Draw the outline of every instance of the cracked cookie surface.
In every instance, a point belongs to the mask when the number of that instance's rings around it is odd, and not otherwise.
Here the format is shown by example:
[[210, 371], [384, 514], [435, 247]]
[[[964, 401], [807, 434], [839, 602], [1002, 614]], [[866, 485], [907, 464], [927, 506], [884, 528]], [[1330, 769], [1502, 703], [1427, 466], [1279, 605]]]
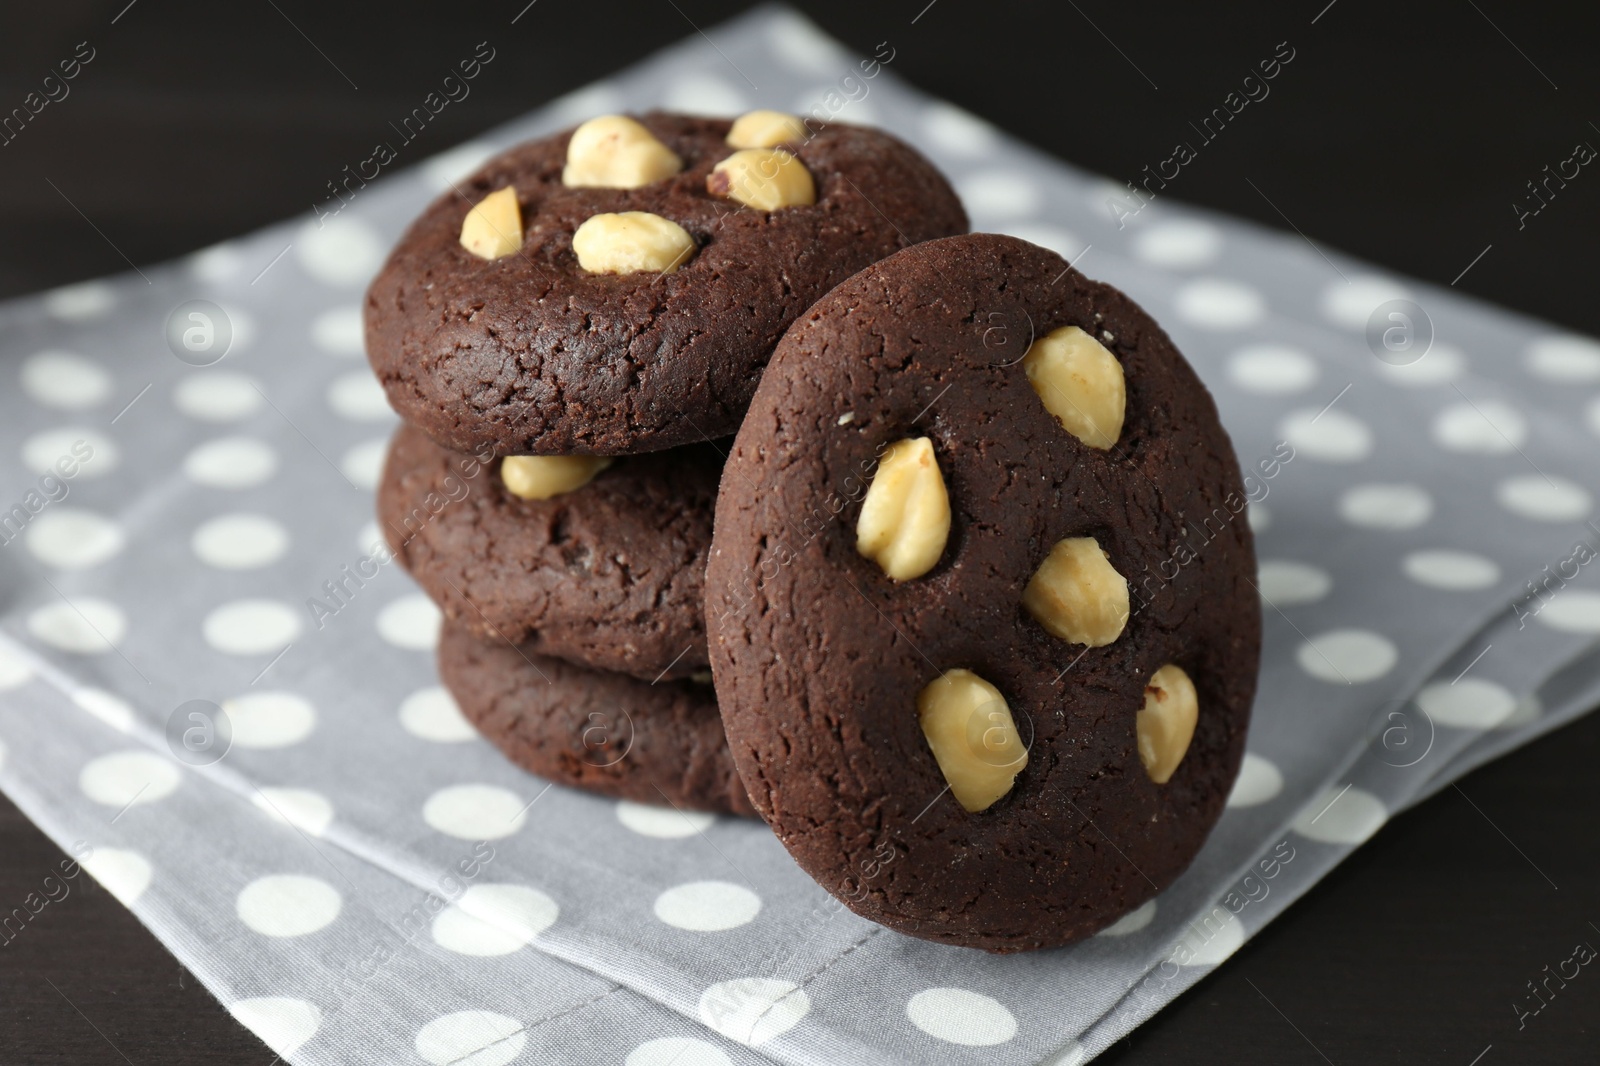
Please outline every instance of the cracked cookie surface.
[[451, 621], [483, 640], [524, 644], [533, 652], [646, 679], [686, 676], [707, 666], [703, 618], [703, 576], [722, 456], [714, 444], [621, 458], [577, 489], [542, 500], [521, 499], [506, 488], [496, 459], [486, 462], [439, 447], [417, 428], [403, 425], [393, 439], [378, 493], [378, 520], [391, 550]]
[[[727, 460], [706, 583], [711, 665], [731, 749], [756, 806], [800, 865], [856, 913], [910, 935], [1004, 953], [1059, 945], [1093, 934], [1170, 884], [1193, 859], [1222, 810], [1243, 753], [1259, 660], [1260, 612], [1244, 481], [1210, 395], [1158, 325], [1123, 293], [1074, 272], [1058, 255], [1011, 237], [973, 234], [922, 244], [865, 269], [830, 293], [796, 322], [777, 349]], [[935, 562], [899, 581], [857, 546], [857, 524], [881, 460], [899, 442], [928, 440], [948, 497], [948, 532]], [[1023, 360], [1034, 341], [1076, 326], [1114, 357], [1125, 379], [1125, 418], [1092, 446], [1047, 407]], [[1198, 723], [1171, 777], [1159, 785], [1141, 761], [1137, 723], [1155, 674], [1173, 663], [1198, 693]], [[1073, 582], [1107, 602], [1125, 578], [1128, 608], [1074, 643], [1071, 629], [1051, 632], [1024, 602], [1025, 587], [1062, 543], [1097, 549], [1045, 579]], [[961, 699], [918, 701], [952, 675], [967, 686]], [[978, 785], [960, 802], [949, 793], [963, 758]], [[930, 708], [947, 718], [930, 734]], [[947, 721], [970, 706], [971, 723]]]
[[654, 685], [622, 675], [588, 669], [507, 644], [482, 643], [455, 625], [444, 627], [438, 652], [440, 677], [474, 727], [518, 766], [556, 783], [651, 805], [748, 816], [754, 813], [730, 757], [711, 686], [691, 681], [663, 681]]
[[[709, 192], [706, 178], [736, 150], [726, 143], [730, 121], [653, 112], [638, 119], [683, 162], [680, 172], [633, 188], [567, 187], [561, 182], [571, 130], [506, 151], [431, 205], [407, 231], [370, 287], [364, 304], [368, 359], [397, 411], [447, 448], [503, 454], [620, 454], [651, 451], [730, 434], [736, 429], [764, 365], [788, 324], [834, 285], [868, 264], [918, 241], [966, 231], [967, 217], [950, 185], [922, 155], [883, 131], [830, 123], [791, 148], [816, 184], [816, 202], [762, 212]], [[696, 244], [693, 255], [670, 273], [601, 274], [585, 272], [573, 250], [573, 233], [596, 214], [651, 213], [684, 228]], [[462, 247], [462, 223], [473, 206], [508, 185], [516, 190], [524, 228], [515, 251], [487, 260]]]

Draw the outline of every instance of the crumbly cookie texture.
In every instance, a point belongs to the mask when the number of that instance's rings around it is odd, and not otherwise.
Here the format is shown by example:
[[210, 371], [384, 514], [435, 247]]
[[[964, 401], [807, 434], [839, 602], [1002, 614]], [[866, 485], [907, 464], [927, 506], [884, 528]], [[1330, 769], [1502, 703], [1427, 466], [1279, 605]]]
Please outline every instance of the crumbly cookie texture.
[[622, 675], [587, 669], [502, 642], [484, 643], [454, 625], [444, 627], [438, 652], [440, 676], [466, 717], [480, 733], [516, 764], [552, 782], [656, 806], [748, 816], [754, 812], [731, 759], [710, 685], [690, 680], [665, 680], [655, 684]]
[[[378, 492], [378, 521], [396, 557], [453, 622], [483, 640], [523, 644], [533, 652], [646, 679], [686, 676], [707, 666], [703, 614], [703, 576], [722, 456], [711, 443], [612, 461], [582, 457], [509, 457], [485, 462], [440, 448], [418, 429], [403, 425], [394, 438]], [[546, 498], [523, 498], [532, 489]]]
[[[638, 116], [602, 116], [576, 129], [508, 150], [432, 204], [402, 238], [366, 294], [365, 317], [368, 356], [396, 411], [444, 446], [469, 453], [618, 456], [728, 436], [738, 427], [764, 365], [785, 329], [823, 294], [856, 271], [912, 243], [966, 231], [966, 215], [946, 179], [919, 153], [885, 132], [835, 123], [813, 129], [780, 115], [730, 121], [655, 112]], [[518, 207], [521, 235], [512, 240], [506, 192]]]
[[[1193, 859], [1222, 810], [1243, 754], [1259, 661], [1260, 609], [1243, 477], [1210, 395], [1158, 325], [1120, 291], [1084, 278], [1053, 253], [1012, 237], [977, 234], [923, 243], [865, 269], [815, 304], [779, 344], [727, 460], [705, 585], [711, 663], [731, 749], [755, 805], [802, 868], [857, 913], [910, 935], [1004, 953], [1059, 945], [1093, 934], [1170, 884]], [[934, 470], [948, 514], [935, 522], [927, 500]], [[911, 443], [928, 465], [907, 463]]]

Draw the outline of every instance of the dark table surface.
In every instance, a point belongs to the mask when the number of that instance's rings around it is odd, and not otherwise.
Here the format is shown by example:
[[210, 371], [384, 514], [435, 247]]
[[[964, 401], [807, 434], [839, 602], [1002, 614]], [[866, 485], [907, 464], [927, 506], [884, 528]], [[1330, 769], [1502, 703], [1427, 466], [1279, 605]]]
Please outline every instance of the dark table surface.
[[[1527, 185], [1585, 141], [1600, 147], [1600, 7], [1483, 0], [1391, 4], [1368, 0], [1236, 4], [883, 0], [798, 4], [835, 36], [865, 53], [886, 38], [897, 45], [896, 72], [1076, 164], [1130, 180], [1281, 40], [1297, 48], [1294, 77], [1276, 81], [1272, 102], [1185, 171], [1172, 196], [1284, 227], [1394, 269], [1599, 334], [1595, 240], [1600, 231], [1600, 174], [1579, 173], [1537, 216], [1518, 218]], [[309, 210], [329, 176], [365, 152], [372, 131], [407, 109], [461, 50], [487, 38], [514, 57], [476, 81], [472, 97], [427, 126], [417, 154], [438, 151], [737, 12], [743, 4], [708, 0], [499, 0], [479, 4], [146, 1], [57, 2], [0, 9], [0, 112], [7, 112], [85, 40], [95, 53], [70, 90], [0, 151], [0, 297], [153, 263]], [[1102, 1059], [1108, 1062], [1407, 1064], [1595, 1063], [1600, 1060], [1600, 973], [1584, 972], [1521, 1028], [1511, 1005], [1581, 940], [1600, 946], [1600, 716], [1592, 716], [1476, 773], [1389, 826], [1219, 970]], [[0, 951], [0, 1064], [257, 1063], [274, 1060], [106, 893], [82, 878], [68, 905], [50, 907]], [[0, 901], [22, 900], [61, 854], [4, 799], [0, 799]]]

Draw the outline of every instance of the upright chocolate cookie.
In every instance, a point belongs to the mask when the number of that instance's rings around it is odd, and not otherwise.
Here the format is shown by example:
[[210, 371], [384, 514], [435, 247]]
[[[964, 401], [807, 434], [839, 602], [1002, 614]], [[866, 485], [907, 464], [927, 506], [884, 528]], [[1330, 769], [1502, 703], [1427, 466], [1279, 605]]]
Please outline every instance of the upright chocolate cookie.
[[504, 153], [428, 208], [403, 237], [367, 293], [367, 353], [396, 410], [447, 448], [503, 454], [622, 454], [656, 450], [730, 434], [736, 429], [767, 358], [788, 324], [819, 297], [857, 270], [911, 243], [966, 231], [966, 217], [950, 185], [919, 153], [883, 132], [835, 123], [813, 130], [790, 117], [760, 112], [738, 122], [654, 112], [633, 120], [614, 115]]
[[[703, 575], [722, 456], [711, 443], [617, 460], [604, 468], [563, 458], [517, 457], [486, 462], [440, 448], [419, 430], [403, 424], [393, 440], [378, 493], [378, 518], [391, 549], [452, 622], [485, 640], [526, 644], [532, 651], [651, 680], [663, 675], [680, 678], [707, 666], [703, 617]], [[549, 466], [568, 467], [580, 464], [561, 484], [535, 484]], [[522, 496], [566, 488], [541, 500]]]
[[706, 586], [712, 666], [730, 744], [755, 806], [803, 868], [859, 914], [911, 935], [1003, 953], [1065, 944], [1091, 934], [1169, 885], [1194, 857], [1222, 809], [1242, 756], [1258, 667], [1260, 622], [1245, 485], [1209, 394], [1160, 328], [1123, 293], [1080, 276], [1055, 254], [1014, 238], [975, 234], [922, 244], [864, 270], [817, 303], [787, 334], [772, 359], [725, 468]]
[[618, 674], [589, 670], [512, 645], [479, 641], [456, 626], [446, 625], [439, 646], [439, 674], [469, 721], [509, 758], [523, 768], [557, 783], [644, 803], [747, 816], [754, 813], [728, 752], [711, 685], [690, 681], [663, 681], [653, 685]]

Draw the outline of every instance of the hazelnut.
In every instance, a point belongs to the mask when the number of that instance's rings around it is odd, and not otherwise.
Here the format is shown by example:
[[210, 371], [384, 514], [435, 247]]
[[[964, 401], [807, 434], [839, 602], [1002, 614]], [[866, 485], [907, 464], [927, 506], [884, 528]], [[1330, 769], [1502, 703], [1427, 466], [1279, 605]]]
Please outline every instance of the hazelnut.
[[1023, 606], [1049, 633], [1065, 641], [1097, 647], [1113, 643], [1124, 631], [1131, 610], [1127, 580], [1112, 566], [1108, 555], [1092, 537], [1064, 538], [1053, 547], [1030, 580], [1022, 595]]
[[1036, 393], [1062, 426], [1085, 444], [1101, 450], [1113, 447], [1120, 435], [1125, 415], [1125, 382], [1122, 366], [1111, 352], [1096, 339], [1076, 326], [1061, 327], [1034, 342], [1023, 358], [1023, 367]]
[[1198, 710], [1197, 693], [1189, 676], [1179, 666], [1168, 664], [1157, 670], [1146, 685], [1144, 706], [1136, 715], [1137, 744], [1140, 758], [1151, 780], [1159, 785], [1167, 783], [1183, 759], [1190, 744], [1196, 727]]
[[642, 272], [672, 273], [696, 250], [695, 240], [677, 223], [648, 212], [629, 211], [620, 213], [605, 213], [592, 216], [579, 226], [572, 237], [572, 246], [581, 267], [591, 273], [630, 274]]
[[725, 142], [736, 149], [769, 148], [788, 143], [804, 142], [808, 137], [807, 128], [797, 116], [772, 110], [756, 110], [745, 113], [734, 121]]
[[574, 491], [586, 484], [614, 462], [608, 457], [576, 456], [508, 456], [501, 461], [501, 479], [508, 491], [521, 498], [531, 500], [543, 500]]
[[459, 240], [462, 246], [474, 255], [487, 260], [493, 260], [514, 254], [521, 249], [523, 238], [523, 229], [519, 203], [515, 188], [508, 186], [489, 194], [470, 209], [463, 221]]
[[885, 574], [898, 582], [918, 577], [932, 569], [943, 553], [948, 538], [951, 516], [946, 488], [929, 438], [899, 440], [885, 451], [864, 497], [857, 525], [857, 552], [877, 562]]
[[756, 210], [772, 211], [791, 206], [814, 204], [815, 188], [812, 177], [798, 157], [781, 148], [752, 148], [737, 151], [717, 164], [706, 180], [707, 191], [713, 195], [728, 198]]
[[1012, 789], [1015, 778], [1028, 763], [1028, 752], [1019, 735], [1005, 699], [995, 687], [967, 669], [951, 669], [923, 688], [917, 699], [920, 724], [936, 760], [957, 801], [969, 812], [983, 811]]
[[682, 168], [682, 161], [643, 125], [634, 119], [619, 114], [593, 118], [576, 128], [570, 138], [561, 182], [567, 187], [636, 188], [676, 175]]

